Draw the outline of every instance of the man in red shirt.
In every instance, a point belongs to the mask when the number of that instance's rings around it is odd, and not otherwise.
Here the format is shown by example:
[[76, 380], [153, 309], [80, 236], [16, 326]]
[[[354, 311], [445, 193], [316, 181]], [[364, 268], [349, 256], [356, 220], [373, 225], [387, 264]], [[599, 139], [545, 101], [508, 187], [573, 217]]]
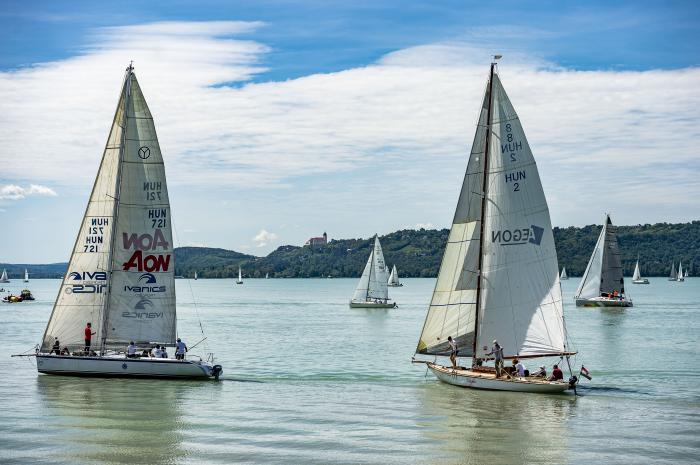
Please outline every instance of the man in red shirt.
[[563, 380], [563, 374], [562, 370], [557, 366], [559, 365], [554, 365], [553, 368], [552, 374], [549, 379], [549, 381], [552, 381]]
[[93, 335], [97, 333], [91, 331], [91, 324], [92, 323], [88, 322], [84, 330], [85, 338], [85, 347], [84, 351], [88, 356], [90, 352], [91, 338], [92, 334]]

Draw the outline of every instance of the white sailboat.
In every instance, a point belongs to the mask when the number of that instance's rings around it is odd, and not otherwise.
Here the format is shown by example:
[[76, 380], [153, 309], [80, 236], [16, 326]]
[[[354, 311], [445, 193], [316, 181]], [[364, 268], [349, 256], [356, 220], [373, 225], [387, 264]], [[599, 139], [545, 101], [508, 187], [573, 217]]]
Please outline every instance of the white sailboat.
[[396, 307], [396, 303], [391, 301], [388, 296], [388, 292], [387, 271], [380, 242], [377, 235], [375, 235], [372, 249], [362, 275], [350, 303], [350, 308], [392, 308]]
[[677, 278], [676, 280], [679, 282], [684, 282], [684, 275], [682, 267], [682, 263], [683, 262], [679, 261], [679, 265], [678, 269]]
[[565, 267], [563, 267], [561, 272], [560, 279], [561, 280], [568, 280], [569, 278], [566, 271]]
[[577, 306], [592, 307], [629, 307], [633, 306], [632, 300], [625, 296], [624, 281], [620, 256], [616, 235], [616, 229], [612, 224], [610, 217], [607, 213], [603, 226], [595, 247], [574, 298]]
[[269, 279], [269, 273], [266, 273], [265, 278], [265, 279]]
[[672, 261], [672, 265], [670, 271], [670, 273], [668, 279], [670, 281], [676, 281], [677, 279], [677, 274], [674, 261]]
[[242, 270], [240, 266], [239, 267], [238, 274], [238, 278], [236, 282], [236, 284], [243, 284], [242, 274]]
[[684, 276], [686, 279], [689, 275], [688, 269], [686, 269], [684, 275]]
[[24, 280], [22, 281], [26, 282], [24, 283], [29, 282], [29, 274], [27, 269], [25, 269], [24, 274]]
[[553, 381], [529, 376], [496, 376], [494, 368], [481, 365], [492, 358], [488, 348], [496, 338], [503, 348], [505, 358], [567, 357], [574, 354], [569, 348], [564, 322], [558, 263], [548, 208], [536, 165], [517, 114], [511, 104], [492, 63], [490, 75], [466, 172], [432, 298], [415, 353], [424, 356], [450, 356], [448, 337], [452, 337], [458, 347], [457, 357], [472, 357], [471, 368], [442, 365], [435, 361], [413, 360], [426, 365], [443, 382], [468, 388], [541, 393], [562, 392], [571, 386], [564, 380]]
[[3, 271], [1, 275], [0, 276], [0, 283], [9, 283], [10, 281], [7, 274], [6, 269], [3, 269]]
[[393, 265], [392, 270], [388, 279], [388, 286], [391, 287], [402, 287], [403, 285], [400, 281], [399, 279], [397, 270], [396, 265]]
[[649, 284], [649, 280], [641, 277], [639, 262], [639, 257], [636, 262], [635, 267], [633, 274], [632, 281], [633, 284]]
[[[101, 163], [64, 278], [40, 346], [36, 353], [38, 371], [42, 373], [69, 375], [174, 378], [218, 378], [223, 368], [206, 361], [125, 356], [125, 348], [132, 340], [140, 353], [151, 349], [155, 344], [173, 346], [177, 335], [174, 261], [169, 200], [163, 161], [152, 117], [131, 66], [126, 71], [119, 101]], [[94, 345], [87, 350], [83, 339], [87, 321], [92, 323]], [[53, 349], [56, 344], [61, 350], [61, 355]]]
[[197, 271], [195, 271], [194, 274], [194, 280], [197, 280], [198, 278]]

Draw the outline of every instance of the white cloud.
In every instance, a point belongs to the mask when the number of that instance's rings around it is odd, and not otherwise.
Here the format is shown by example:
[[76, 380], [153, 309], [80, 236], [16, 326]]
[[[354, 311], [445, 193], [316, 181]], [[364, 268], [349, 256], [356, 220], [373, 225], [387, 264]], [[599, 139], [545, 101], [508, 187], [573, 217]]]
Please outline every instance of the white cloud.
[[48, 187], [40, 185], [32, 184], [28, 187], [23, 187], [13, 184], [9, 184], [7, 185], [0, 185], [0, 200], [20, 200], [32, 195], [45, 196], [57, 196], [57, 193], [52, 189]]
[[277, 234], [262, 229], [252, 240], [257, 244], [257, 247], [262, 247], [266, 246], [271, 243], [274, 243], [278, 238]]

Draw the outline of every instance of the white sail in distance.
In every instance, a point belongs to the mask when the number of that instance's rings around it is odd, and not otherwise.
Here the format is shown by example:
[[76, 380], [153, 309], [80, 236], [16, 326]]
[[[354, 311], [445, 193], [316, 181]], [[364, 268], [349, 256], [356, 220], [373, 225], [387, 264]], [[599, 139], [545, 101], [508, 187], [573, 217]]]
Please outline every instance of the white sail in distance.
[[127, 71], [110, 133], [93, 189], [65, 276], [42, 342], [42, 350], [49, 350], [55, 336], [72, 351], [83, 346], [83, 327], [90, 321], [98, 339], [104, 347], [122, 347], [132, 340], [141, 344], [162, 343], [173, 344], [176, 332], [176, 322], [173, 250], [170, 209], [163, 162], [152, 117], [131, 66]]
[[636, 281], [641, 279], [640, 267], [639, 266], [639, 262], [637, 259], [634, 270], [632, 279]]
[[612, 293], [616, 291], [624, 294], [624, 280], [619, 250], [616, 235], [616, 229], [613, 225], [609, 215], [606, 215], [603, 226], [594, 250], [575, 296], [577, 298], [588, 299], [598, 297], [603, 293]]
[[677, 277], [678, 281], [683, 280], [684, 276], [682, 267], [682, 263], [683, 262], [679, 261], [679, 265], [678, 270]]
[[0, 276], [0, 283], [6, 283], [10, 282], [5, 268], [3, 271], [1, 275]]
[[564, 280], [568, 279], [568, 276], [565, 267], [561, 269], [563, 270], [562, 271], [561, 274], [560, 279]]
[[397, 270], [396, 265], [393, 265], [391, 272], [388, 279], [388, 284], [391, 286], [398, 286], [400, 285], [400, 281], [399, 279]]
[[364, 302], [370, 299], [388, 300], [388, 287], [386, 266], [384, 261], [383, 252], [378, 238], [375, 234], [374, 240], [374, 244], [371, 251], [359, 282], [354, 292], [352, 300], [356, 302]]

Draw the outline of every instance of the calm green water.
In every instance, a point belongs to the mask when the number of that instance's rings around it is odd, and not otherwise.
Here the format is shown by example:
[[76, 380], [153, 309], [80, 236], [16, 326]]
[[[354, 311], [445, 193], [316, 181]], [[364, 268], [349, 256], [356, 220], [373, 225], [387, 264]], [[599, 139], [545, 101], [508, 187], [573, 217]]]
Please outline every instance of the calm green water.
[[356, 280], [250, 280], [238, 287], [230, 280], [177, 281], [180, 335], [191, 345], [201, 338], [196, 314], [202, 318], [208, 346], [225, 368], [222, 382], [92, 379], [38, 375], [32, 359], [10, 358], [10, 354], [29, 349], [40, 340], [58, 287], [58, 280], [34, 280], [29, 285], [39, 300], [32, 303], [0, 306], [0, 339], [4, 345], [0, 361], [0, 463], [135, 463], [164, 464], [197, 463], [263, 463], [484, 464], [551, 463], [667, 464], [700, 463], [700, 277], [674, 284], [657, 277], [649, 286], [629, 286], [636, 307], [622, 310], [580, 309], [571, 304], [578, 278], [564, 282], [568, 327], [580, 354], [575, 362], [589, 367], [594, 378], [580, 389], [582, 396], [515, 394], [467, 390], [440, 383], [421, 366], [410, 364], [434, 281], [429, 279], [405, 279], [405, 287], [389, 291], [401, 308], [376, 312], [347, 308]]

